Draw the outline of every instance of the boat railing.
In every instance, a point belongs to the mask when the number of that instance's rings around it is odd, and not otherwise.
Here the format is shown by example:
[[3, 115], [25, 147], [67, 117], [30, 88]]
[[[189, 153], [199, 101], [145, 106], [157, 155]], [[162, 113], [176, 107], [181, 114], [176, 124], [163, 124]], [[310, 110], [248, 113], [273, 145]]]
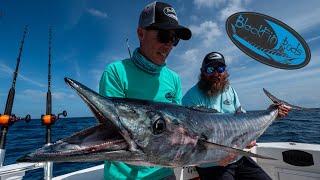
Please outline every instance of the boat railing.
[[15, 163], [17, 164], [12, 164], [4, 166], [3, 165], [0, 169], [0, 178], [1, 180], [6, 179], [10, 179], [14, 180], [23, 179], [24, 176], [26, 171], [42, 168], [44, 168], [45, 164], [46, 163]]

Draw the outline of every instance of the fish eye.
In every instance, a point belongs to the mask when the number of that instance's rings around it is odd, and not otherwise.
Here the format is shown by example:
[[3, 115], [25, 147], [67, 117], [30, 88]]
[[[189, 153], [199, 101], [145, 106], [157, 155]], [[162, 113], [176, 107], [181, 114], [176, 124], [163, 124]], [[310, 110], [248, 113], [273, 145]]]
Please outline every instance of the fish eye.
[[152, 126], [153, 130], [153, 134], [156, 134], [154, 135], [160, 134], [165, 131], [166, 127], [166, 124], [164, 119], [162, 118], [157, 119], [153, 124], [153, 128]]

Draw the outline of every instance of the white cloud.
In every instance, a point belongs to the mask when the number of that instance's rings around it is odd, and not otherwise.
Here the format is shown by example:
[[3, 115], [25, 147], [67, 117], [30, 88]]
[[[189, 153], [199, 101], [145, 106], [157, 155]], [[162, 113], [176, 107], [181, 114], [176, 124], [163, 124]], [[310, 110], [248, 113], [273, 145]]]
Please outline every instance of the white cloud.
[[305, 41], [307, 42], [308, 43], [309, 43], [316, 40], [320, 39], [320, 36], [316, 36], [311, 38]]
[[191, 15], [190, 18], [191, 21], [195, 22], [199, 21], [199, 17], [195, 15]]
[[[306, 67], [296, 70], [292, 71], [282, 70], [283, 69], [268, 68], [261, 66], [261, 68], [257, 69], [259, 67], [255, 68], [252, 68], [248, 69], [246, 73], [249, 74], [253, 74], [249, 76], [241, 76], [241, 78], [239, 78], [233, 79], [232, 83], [242, 87], [253, 86], [260, 86], [261, 84], [265, 84], [278, 83], [278, 85], [284, 85], [288, 84], [292, 82], [299, 82], [299, 84], [304, 84], [312, 78], [318, 77], [320, 73], [320, 62], [315, 60], [319, 57], [319, 53], [314, 53], [310, 62]], [[315, 52], [319, 52], [319, 49], [315, 49], [314, 48]], [[315, 86], [319, 84], [320, 83], [315, 82]], [[234, 68], [232, 70], [235, 72]]]
[[[118, 54], [111, 54], [109, 49], [105, 49], [96, 55], [96, 57], [92, 60], [97, 63], [95, 67], [99, 67], [89, 71], [89, 73], [92, 79], [93, 85], [97, 91], [99, 88], [99, 82], [102, 74], [106, 66], [107, 65], [113, 62], [127, 58], [129, 58], [129, 54], [126, 52], [125, 51]], [[131, 55], [133, 52], [131, 48], [131, 50]]]
[[77, 60], [74, 60], [73, 62], [75, 70], [75, 72], [78, 78], [80, 78], [81, 74], [80, 73], [80, 68], [79, 64]]
[[199, 50], [197, 49], [190, 49], [186, 51], [182, 54], [181, 58], [184, 59], [184, 64], [189, 65], [187, 66], [194, 64], [197, 60], [198, 62], [199, 54]]
[[[320, 88], [320, 86], [316, 82], [320, 81], [316, 75], [320, 73], [320, 69], [312, 71], [307, 71], [306, 74], [303, 73], [291, 76], [285, 76], [281, 73], [273, 76], [267, 76], [258, 80], [251, 82], [238, 84], [233, 84], [237, 91], [241, 101], [243, 105], [246, 109], [263, 109], [269, 105], [270, 105], [270, 101], [266, 100], [266, 99], [262, 92], [262, 88], [264, 87], [279, 98], [289, 102], [293, 104], [305, 107], [319, 107], [319, 103], [320, 93], [315, 93], [314, 89]], [[309, 95], [312, 94], [312, 96]]]
[[221, 48], [224, 50], [220, 52], [224, 55], [225, 59], [227, 65], [230, 66], [234, 63], [238, 61], [243, 54], [239, 54], [241, 51], [235, 46], [229, 42], [225, 42], [225, 44], [228, 46]]
[[181, 59], [180, 64], [174, 67], [175, 71], [180, 75], [183, 87], [183, 92], [186, 92], [187, 88], [188, 89], [196, 82], [198, 74], [199, 74], [203, 56], [204, 56], [204, 52], [201, 51], [201, 49], [189, 49], [178, 56], [178, 59]]
[[[48, 92], [37, 90], [31, 89], [27, 89], [22, 92], [22, 97], [34, 99], [32, 100], [41, 99], [42, 99], [46, 97], [46, 93]], [[56, 100], [63, 100], [69, 98], [67, 99], [72, 99], [76, 97], [74, 96], [76, 95], [63, 92], [53, 92], [52, 94], [52, 98]]]
[[79, 64], [77, 58], [78, 60], [78, 54], [79, 56], [78, 50], [74, 48], [71, 48], [71, 50], [64, 54], [63, 53], [62, 60], [65, 62], [71, 63], [73, 68], [74, 68], [75, 76], [76, 74], [77, 78], [80, 78], [81, 76], [81, 72]]
[[72, 4], [72, 8], [69, 8], [69, 12], [67, 16], [64, 18], [66, 22], [65, 23], [64, 28], [67, 30], [69, 30], [73, 28], [80, 22], [82, 15], [85, 11], [85, 4], [86, 4], [85, 0], [77, 0], [76, 3], [72, 3], [73, 2], [71, 1], [65, 2], [65, 5], [68, 6], [68, 3], [71, 3], [70, 5]]
[[265, 73], [262, 73], [247, 77], [248, 76], [244, 76], [244, 77], [233, 80], [233, 84], [237, 84], [236, 83], [240, 84], [250, 82], [252, 82], [263, 79], [265, 77], [273, 75], [279, 72], [281, 70], [276, 69], [274, 70], [272, 70]]
[[220, 5], [226, 3], [227, 0], [194, 0], [193, 2], [196, 6], [197, 8], [206, 7], [210, 8], [213, 7], [217, 7], [222, 6]]
[[104, 68], [100, 68], [102, 69], [93, 69], [89, 71], [89, 74], [91, 74], [93, 78], [94, 79], [98, 81], [99, 81], [102, 74]]
[[[298, 81], [302, 80], [305, 84], [309, 79], [310, 77], [314, 77], [318, 76], [320, 72], [320, 68], [314, 68], [316, 69], [311, 69], [307, 71], [305, 71], [295, 72], [294, 74], [288, 73], [284, 71], [278, 70], [274, 70], [267, 73], [262, 73], [255, 76], [241, 79], [233, 81], [233, 84], [237, 84], [242, 87], [256, 86], [259, 84], [267, 84], [276, 83], [280, 85], [288, 84], [289, 82], [294, 81]], [[283, 84], [279, 83], [283, 81]]]
[[78, 55], [78, 51], [74, 48], [71, 48], [71, 50], [63, 55], [62, 58], [64, 61], [71, 61]]
[[213, 44], [215, 39], [223, 34], [219, 27], [217, 23], [210, 21], [206, 21], [198, 25], [192, 25], [189, 27], [193, 33], [193, 34], [195, 37], [199, 37], [203, 42], [205, 46], [209, 46]]
[[21, 79], [25, 81], [30, 83], [31, 84], [41, 87], [47, 87], [47, 85], [33, 80], [24, 76], [21, 74], [19, 75]]
[[107, 13], [104, 12], [93, 8], [89, 8], [88, 10], [87, 8], [87, 12], [93, 16], [105, 19], [105, 18], [109, 18], [108, 17]]
[[245, 8], [243, 7], [244, 1], [240, 0], [232, 0], [228, 3], [227, 7], [226, 7], [219, 12], [219, 20], [223, 22], [231, 15], [237, 12], [244, 11], [245, 11]]
[[71, 94], [63, 92], [53, 92], [52, 95], [53, 98], [57, 100], [62, 100], [67, 98], [71, 99], [75, 98], [75, 95], [73, 94]]
[[46, 97], [46, 92], [38, 90], [30, 89], [25, 89], [24, 91], [23, 89], [22, 95], [23, 97], [28, 98], [32, 98], [34, 100], [44, 98]]
[[[130, 57], [129, 56], [129, 53], [127, 52], [116, 54], [110, 54], [110, 50], [108, 49], [106, 49], [102, 51], [96, 56], [95, 61], [96, 62], [104, 63], [103, 64], [104, 67], [105, 65], [110, 63], [111, 62], [116, 60], [120, 60], [126, 58]], [[131, 48], [131, 54], [133, 54], [133, 50]]]
[[[46, 87], [46, 85], [42, 83], [35, 81], [25, 76], [20, 73], [19, 73], [17, 77], [18, 78], [20, 78], [25, 81], [31, 84], [41, 87]], [[0, 63], [0, 72], [6, 73], [12, 75], [13, 75], [14, 70], [9, 67], [1, 62]]]
[[[217, 9], [218, 11], [220, 21], [225, 21], [227, 17], [236, 12], [242, 11], [246, 11], [245, 10], [244, 6], [250, 3], [252, 1], [250, 0], [194, 0], [193, 3], [198, 8], [206, 7], [207, 8], [211, 8], [213, 7]], [[222, 10], [219, 11], [219, 8], [220, 9]], [[221, 7], [226, 6], [223, 8]]]
[[12, 74], [13, 72], [13, 70], [9, 67], [6, 65], [0, 62], [0, 71], [4, 72], [2, 73], [7, 73]]
[[[296, 13], [296, 11], [287, 11], [281, 12], [281, 15], [285, 18], [283, 22], [284, 22], [296, 30], [296, 31], [301, 33], [301, 32], [305, 31], [311, 27], [315, 26], [320, 24], [320, 17], [319, 19], [320, 12], [320, 8], [311, 7], [309, 6], [309, 8], [312, 8], [312, 10], [304, 10], [303, 13]], [[300, 7], [301, 10], [304, 7]], [[309, 3], [304, 3], [307, 4]]]
[[89, 71], [89, 74], [91, 74], [91, 76], [93, 80], [93, 81], [95, 84], [94, 86], [97, 91], [99, 88], [99, 84], [101, 76], [103, 72], [103, 69], [105, 68], [100, 68], [102, 69], [94, 69]]

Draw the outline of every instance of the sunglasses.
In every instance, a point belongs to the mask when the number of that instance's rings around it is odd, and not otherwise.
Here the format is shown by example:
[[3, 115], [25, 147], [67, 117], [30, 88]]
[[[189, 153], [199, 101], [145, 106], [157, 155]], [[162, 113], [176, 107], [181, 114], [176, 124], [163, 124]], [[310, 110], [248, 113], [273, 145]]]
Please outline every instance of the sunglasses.
[[221, 73], [225, 72], [226, 68], [225, 66], [207, 66], [205, 67], [204, 67], [203, 71], [205, 74], [210, 75], [214, 73], [215, 72], [217, 72], [221, 74]]
[[174, 45], [172, 46], [176, 46], [179, 42], [180, 39], [177, 36], [175, 32], [167, 30], [163, 30], [150, 28], [147, 28], [147, 30], [153, 30], [157, 31], [157, 40], [161, 43], [168, 43], [170, 42]]

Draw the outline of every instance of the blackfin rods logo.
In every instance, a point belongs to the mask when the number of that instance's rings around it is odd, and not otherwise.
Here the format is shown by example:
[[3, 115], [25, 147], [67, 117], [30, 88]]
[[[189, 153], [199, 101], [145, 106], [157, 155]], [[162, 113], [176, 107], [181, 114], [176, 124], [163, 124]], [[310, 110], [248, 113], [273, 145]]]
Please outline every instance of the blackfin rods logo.
[[304, 67], [309, 63], [311, 56], [310, 50], [304, 39], [295, 31], [283, 22], [263, 14], [252, 12], [238, 12], [229, 17], [226, 22], [226, 30], [229, 37], [236, 46], [246, 54], [262, 63], [278, 68], [285, 69], [296, 69]]

